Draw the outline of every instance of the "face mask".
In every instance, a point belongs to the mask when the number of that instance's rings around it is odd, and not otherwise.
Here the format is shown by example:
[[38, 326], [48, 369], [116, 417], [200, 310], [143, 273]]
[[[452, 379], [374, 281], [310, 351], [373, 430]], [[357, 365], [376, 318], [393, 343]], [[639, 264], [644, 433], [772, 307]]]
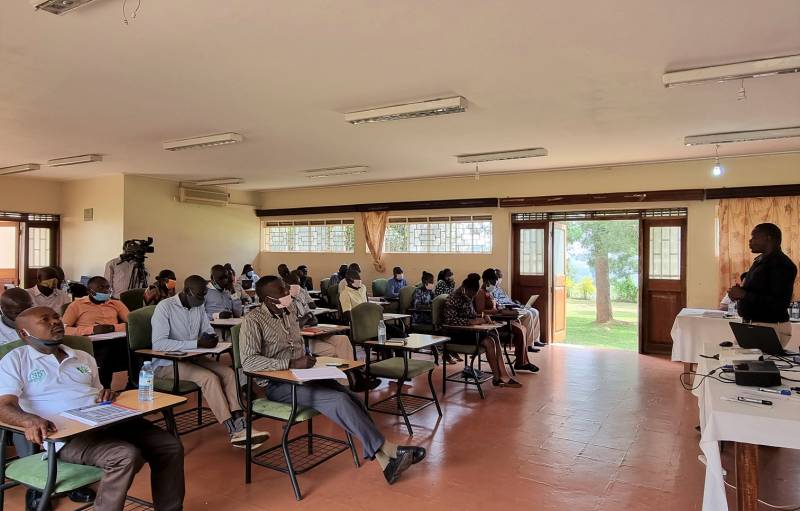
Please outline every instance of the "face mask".
[[354, 280], [352, 286], [353, 288], [358, 289], [361, 287], [362, 283], [362, 281], [360, 280]]
[[295, 284], [291, 284], [290, 287], [290, 297], [296, 297], [300, 294], [301, 288], [300, 286]]
[[434, 284], [432, 283], [428, 283], [430, 284], [426, 284], [426, 289], [430, 291], [432, 291], [434, 288]]
[[449, 283], [453, 283], [454, 281], [454, 276], [448, 276], [444, 279]]
[[490, 293], [494, 291], [495, 289], [495, 285], [490, 284], [486, 286], [486, 291]]
[[167, 289], [170, 290], [174, 290], [176, 285], [176, 280], [172, 279], [168, 279], [165, 284]]
[[204, 297], [199, 297], [187, 294], [186, 296], [187, 302], [191, 308], [202, 306], [204, 305], [205, 299]]
[[39, 283], [40, 286], [50, 289], [54, 289], [56, 288], [58, 284], [58, 280], [55, 278], [50, 278], [52, 279], [47, 279], [40, 282]]
[[252, 277], [254, 273], [253, 271], [249, 271], [245, 274], [249, 277], [252, 278]]
[[400, 274], [395, 277], [395, 279], [398, 281], [400, 281], [404, 279], [404, 274]]
[[111, 295], [108, 293], [104, 293], [96, 292], [91, 296], [94, 300], [102, 303], [106, 302], [111, 299]]
[[498, 278], [497, 284], [498, 286], [501, 285], [502, 282], [502, 278]]
[[290, 305], [291, 305], [292, 301], [292, 297], [291, 295], [287, 295], [282, 297], [278, 299], [278, 303], [273, 304], [278, 308], [281, 309], [284, 309]]
[[223, 290], [222, 286], [221, 286], [217, 283], [213, 281], [212, 280], [212, 284], [213, 288], [219, 291], [221, 291]]
[[34, 336], [30, 335], [27, 330], [23, 330], [24, 334], [26, 335], [26, 339], [34, 348], [49, 349], [57, 346], [63, 343], [61, 341], [51, 340], [44, 340]]

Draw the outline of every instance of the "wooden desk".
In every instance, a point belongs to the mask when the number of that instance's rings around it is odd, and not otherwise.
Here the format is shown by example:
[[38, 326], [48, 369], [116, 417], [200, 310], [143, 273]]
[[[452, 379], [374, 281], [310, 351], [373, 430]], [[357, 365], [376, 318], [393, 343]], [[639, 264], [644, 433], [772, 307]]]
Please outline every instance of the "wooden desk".
[[215, 319], [210, 322], [211, 326], [219, 328], [231, 328], [242, 323], [243, 318], [240, 317], [238, 318]]
[[100, 342], [104, 341], [120, 339], [124, 339], [127, 337], [127, 333], [124, 331], [120, 332], [112, 332], [104, 334], [95, 334], [87, 336], [90, 341], [95, 342]]
[[[350, 327], [345, 325], [323, 324], [319, 324], [312, 327], [307, 327], [302, 330], [301, 331], [302, 336], [306, 338], [314, 338], [344, 333], [350, 330]], [[311, 331], [311, 329], [319, 329], [319, 331]]]
[[506, 325], [499, 323], [488, 323], [490, 324], [467, 325], [444, 325], [443, 329], [455, 331], [478, 332], [486, 332], [496, 330]]
[[417, 351], [441, 344], [450, 340], [450, 337], [425, 334], [412, 333], [408, 338], [403, 339], [406, 343], [403, 345], [379, 343], [378, 340], [369, 340], [362, 343], [367, 346], [381, 347], [394, 350]]
[[312, 313], [316, 316], [317, 316], [325, 314], [331, 314], [339, 312], [336, 309], [320, 307], [316, 308], [311, 310]]
[[394, 321], [406, 319], [412, 317], [408, 314], [392, 313], [384, 313], [383, 316], [383, 320], [386, 321]]
[[[303, 385], [305, 381], [298, 379], [292, 372], [290, 368], [285, 370], [269, 371], [244, 371], [248, 377], [261, 378], [294, 385]], [[364, 361], [340, 359], [333, 357], [317, 357], [315, 367], [324, 367], [328, 362], [333, 362], [349, 364], [347, 368], [339, 368], [345, 373], [359, 368], [365, 365]]]
[[216, 348], [209, 349], [209, 351], [187, 351], [180, 355], [175, 354], [171, 354], [167, 352], [150, 349], [144, 349], [136, 350], [135, 353], [144, 356], [174, 361], [188, 361], [194, 358], [210, 355], [218, 355], [230, 350], [232, 346], [232, 343], [226, 342], [219, 342]]

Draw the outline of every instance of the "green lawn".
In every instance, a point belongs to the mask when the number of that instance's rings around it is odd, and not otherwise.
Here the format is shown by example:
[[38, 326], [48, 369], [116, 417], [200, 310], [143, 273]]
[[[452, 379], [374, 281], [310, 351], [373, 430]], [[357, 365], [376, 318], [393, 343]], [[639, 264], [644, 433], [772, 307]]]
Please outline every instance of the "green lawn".
[[638, 349], [638, 306], [634, 303], [613, 303], [612, 308], [615, 321], [614, 325], [596, 325], [595, 320], [595, 303], [590, 301], [569, 299], [567, 303], [567, 334], [564, 343], [596, 347], [621, 349], [634, 351]]

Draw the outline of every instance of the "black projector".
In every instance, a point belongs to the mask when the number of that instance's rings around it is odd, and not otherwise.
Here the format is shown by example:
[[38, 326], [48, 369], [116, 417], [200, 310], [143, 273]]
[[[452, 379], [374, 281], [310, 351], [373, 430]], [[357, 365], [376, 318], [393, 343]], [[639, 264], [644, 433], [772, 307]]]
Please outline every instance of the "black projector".
[[745, 361], [733, 361], [734, 370], [735, 384], [743, 386], [766, 387], [780, 386], [782, 382], [780, 372], [773, 361], [743, 360]]

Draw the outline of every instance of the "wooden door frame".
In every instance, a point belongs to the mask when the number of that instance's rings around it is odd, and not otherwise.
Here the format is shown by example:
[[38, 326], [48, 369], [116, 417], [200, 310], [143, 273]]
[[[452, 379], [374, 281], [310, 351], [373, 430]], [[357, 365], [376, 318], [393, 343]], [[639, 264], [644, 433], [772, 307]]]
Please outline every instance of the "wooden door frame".
[[[549, 307], [549, 328], [548, 337], [553, 343], [558, 342], [563, 342], [566, 338], [566, 333], [567, 329], [566, 322], [567, 306], [566, 302], [568, 289], [566, 287], [567, 268], [568, 254], [567, 256], [568, 236], [568, 225], [566, 220], [550, 220], [548, 233], [549, 239], [549, 250], [550, 260], [554, 263], [550, 265], [548, 277]], [[555, 272], [555, 232], [557, 224], [563, 225], [564, 237], [564, 277], [565, 281], [563, 285], [564, 289], [564, 330], [565, 338], [555, 340], [556, 330], [555, 331], [556, 316], [555, 289], [557, 285]]]
[[30, 253], [28, 229], [33, 228], [47, 228], [51, 229], [51, 258], [50, 265], [58, 265], [60, 261], [60, 221], [48, 221], [34, 220], [32, 221], [25, 221], [21, 223], [20, 237], [24, 238], [20, 240], [20, 244], [25, 247], [24, 254], [24, 260], [21, 261], [21, 280], [24, 287], [32, 287], [35, 283], [35, 279], [29, 276], [33, 269], [29, 268]]
[[550, 311], [550, 290], [552, 277], [550, 267], [551, 245], [550, 220], [537, 221], [512, 222], [513, 261], [511, 267], [513, 277], [512, 290], [512, 296], [516, 296], [520, 301], [528, 298], [520, 295], [520, 283], [521, 277], [519, 263], [520, 229], [542, 229], [544, 233], [543, 262], [544, 296], [540, 296], [534, 307], [539, 311], [539, 319], [542, 338], [542, 342], [550, 342], [552, 338]]

